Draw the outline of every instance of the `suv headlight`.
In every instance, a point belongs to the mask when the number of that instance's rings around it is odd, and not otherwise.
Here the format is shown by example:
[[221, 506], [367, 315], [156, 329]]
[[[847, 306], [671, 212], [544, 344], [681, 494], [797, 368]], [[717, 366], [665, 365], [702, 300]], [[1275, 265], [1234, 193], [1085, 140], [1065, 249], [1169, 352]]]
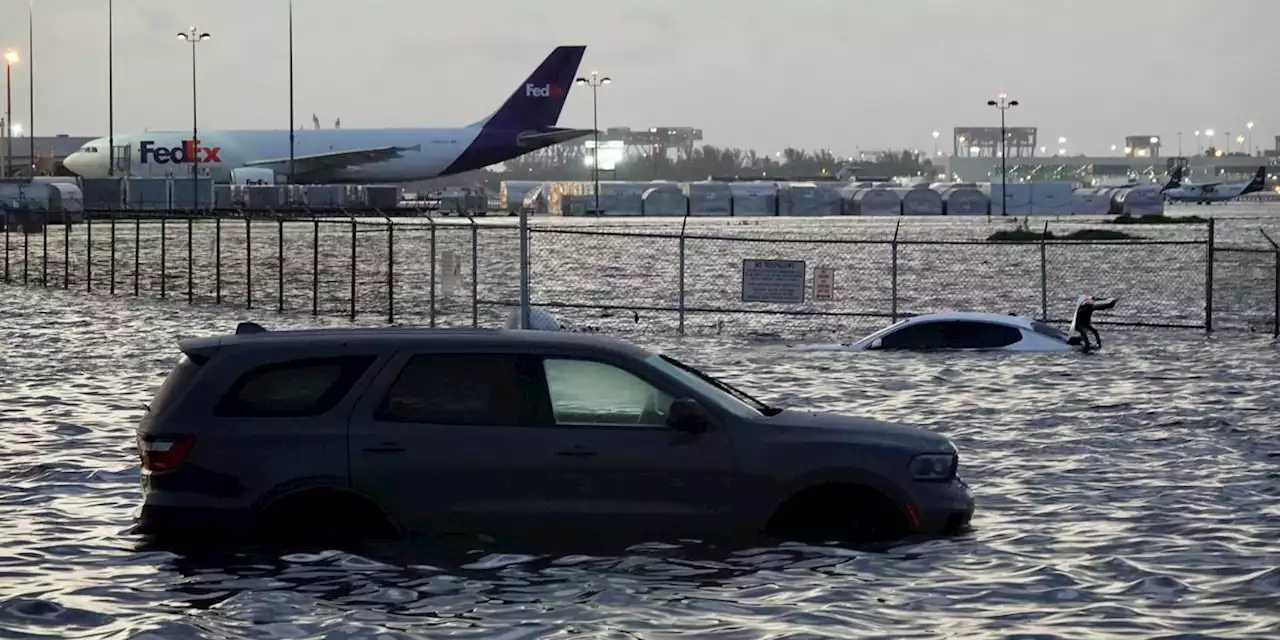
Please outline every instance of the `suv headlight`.
[[910, 462], [909, 467], [912, 477], [919, 481], [948, 481], [955, 476], [958, 466], [958, 456], [954, 454], [940, 454], [923, 454], [915, 456]]

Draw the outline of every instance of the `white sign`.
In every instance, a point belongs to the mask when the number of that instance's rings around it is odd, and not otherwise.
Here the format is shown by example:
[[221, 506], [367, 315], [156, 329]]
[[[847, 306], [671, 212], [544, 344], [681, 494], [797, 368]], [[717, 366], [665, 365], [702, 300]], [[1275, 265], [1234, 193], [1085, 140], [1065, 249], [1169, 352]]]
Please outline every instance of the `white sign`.
[[742, 263], [742, 290], [741, 301], [746, 302], [787, 303], [804, 303], [806, 286], [806, 262], [797, 260], [761, 260], [745, 259]]
[[441, 270], [440, 279], [440, 290], [443, 298], [450, 298], [454, 293], [458, 283], [461, 278], [461, 263], [454, 251], [446, 250], [441, 253], [440, 260], [440, 266]]
[[816, 300], [829, 301], [833, 299], [834, 295], [834, 283], [835, 269], [832, 267], [815, 267], [814, 286], [814, 297]]

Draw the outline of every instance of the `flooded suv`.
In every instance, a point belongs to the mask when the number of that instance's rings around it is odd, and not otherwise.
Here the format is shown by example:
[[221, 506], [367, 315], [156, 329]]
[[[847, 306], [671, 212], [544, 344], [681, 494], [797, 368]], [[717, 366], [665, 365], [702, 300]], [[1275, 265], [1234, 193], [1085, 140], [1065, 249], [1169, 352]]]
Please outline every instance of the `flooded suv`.
[[144, 496], [138, 531], [155, 535], [345, 539], [526, 530], [609, 532], [641, 538], [764, 535], [801, 539], [858, 540], [894, 539], [913, 533], [944, 534], [965, 529], [974, 509], [972, 495], [958, 475], [958, 451], [947, 437], [922, 429], [859, 418], [776, 408], [673, 358], [604, 336], [544, 331], [422, 329], [329, 329], [273, 332], [245, 322], [235, 334], [180, 341], [182, 356], [156, 394], [136, 432]]

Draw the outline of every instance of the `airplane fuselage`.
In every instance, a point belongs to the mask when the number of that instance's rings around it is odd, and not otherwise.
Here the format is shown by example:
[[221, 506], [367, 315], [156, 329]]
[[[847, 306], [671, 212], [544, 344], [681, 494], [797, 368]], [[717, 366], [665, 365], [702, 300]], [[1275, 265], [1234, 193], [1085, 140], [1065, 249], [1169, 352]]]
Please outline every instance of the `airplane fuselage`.
[[[533, 150], [537, 145], [520, 145], [517, 132], [486, 130], [479, 127], [445, 129], [438, 128], [301, 130], [294, 133], [293, 155], [297, 157], [370, 148], [394, 146], [406, 149], [398, 157], [336, 169], [316, 171], [298, 178], [300, 182], [348, 183], [403, 182], [427, 179], [482, 168]], [[189, 176], [198, 165], [200, 175], [211, 177], [217, 182], [229, 182], [232, 170], [266, 158], [287, 159], [290, 155], [289, 131], [285, 130], [202, 131], [197, 145], [191, 145], [191, 132], [169, 131], [118, 135], [112, 142], [117, 150], [116, 176], [159, 178]], [[84, 146], [101, 156], [99, 163], [78, 162], [73, 169], [83, 177], [96, 178], [107, 177], [107, 138], [101, 138]], [[289, 175], [286, 164], [272, 167], [282, 179]]]

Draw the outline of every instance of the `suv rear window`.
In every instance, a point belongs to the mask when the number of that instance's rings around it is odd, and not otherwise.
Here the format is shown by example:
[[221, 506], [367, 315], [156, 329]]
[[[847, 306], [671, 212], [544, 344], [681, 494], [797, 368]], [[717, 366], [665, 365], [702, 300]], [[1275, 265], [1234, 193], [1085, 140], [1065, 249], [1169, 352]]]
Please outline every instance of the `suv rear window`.
[[303, 417], [320, 415], [332, 409], [347, 395], [354, 384], [375, 360], [375, 356], [350, 356], [330, 358], [310, 358], [270, 364], [258, 367], [242, 375], [219, 401], [214, 410], [215, 415], [222, 417]]

